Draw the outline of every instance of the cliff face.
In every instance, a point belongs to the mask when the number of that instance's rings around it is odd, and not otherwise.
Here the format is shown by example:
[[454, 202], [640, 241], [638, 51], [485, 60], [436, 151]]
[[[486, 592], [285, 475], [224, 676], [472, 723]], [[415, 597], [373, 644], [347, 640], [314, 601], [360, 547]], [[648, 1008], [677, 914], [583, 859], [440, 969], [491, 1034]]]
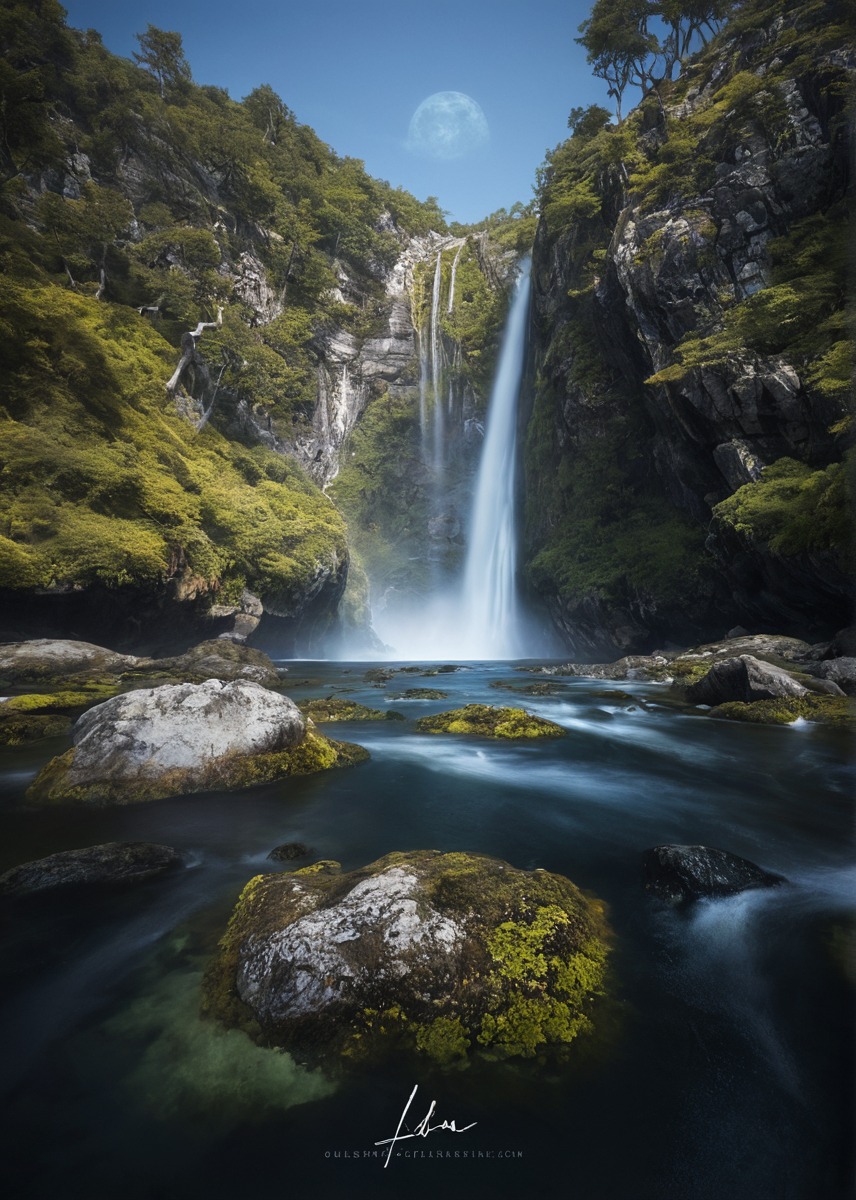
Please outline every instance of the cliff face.
[[0, 86], [4, 133], [0, 156], [0, 258], [7, 283], [2, 297], [3, 371], [7, 385], [0, 478], [0, 574], [5, 636], [69, 634], [153, 648], [221, 632], [245, 636], [266, 624], [277, 651], [316, 650], [336, 623], [350, 565], [345, 523], [322, 489], [337, 473], [342, 445], [377, 388], [398, 377], [413, 360], [413, 331], [399, 264], [417, 238], [443, 219], [437, 208], [368, 177], [358, 161], [338, 158], [265, 86], [237, 104], [218, 88], [194, 86], [184, 62], [157, 81], [150, 72], [107, 53], [96, 33], [69, 30], [60, 6], [11, 3], [0, 35], [5, 66]]
[[620, 126], [579, 132], [552, 156], [542, 188], [542, 217], [535, 248], [535, 345], [527, 465], [529, 578], [575, 651], [649, 650], [655, 641], [718, 633], [737, 623], [819, 635], [848, 622], [847, 517], [842, 460], [848, 406], [850, 353], [845, 318], [847, 148], [843, 104], [855, 63], [831, 5], [801, 5], [786, 18], [750, 4], [674, 83], [661, 86], [662, 109], [652, 95]]

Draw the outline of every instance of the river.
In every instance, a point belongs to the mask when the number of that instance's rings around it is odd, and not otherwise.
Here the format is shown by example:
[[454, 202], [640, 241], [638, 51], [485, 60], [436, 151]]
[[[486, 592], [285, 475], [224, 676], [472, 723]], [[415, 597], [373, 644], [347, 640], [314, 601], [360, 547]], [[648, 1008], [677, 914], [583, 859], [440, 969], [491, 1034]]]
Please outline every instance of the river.
[[[559, 1192], [573, 1200], [832, 1200], [845, 1197], [851, 1120], [852, 1017], [840, 952], [853, 911], [851, 743], [841, 731], [817, 726], [771, 727], [719, 721], [669, 705], [663, 685], [561, 679], [559, 695], [534, 698], [509, 690], [540, 678], [497, 661], [430, 676], [402, 672], [379, 688], [362, 679], [369, 663], [290, 662], [286, 692], [297, 700], [336, 693], [374, 707], [393, 707], [409, 720], [328, 725], [327, 733], [368, 747], [370, 763], [228, 795], [205, 794], [122, 808], [30, 810], [21, 801], [27, 782], [64, 741], [3, 753], [2, 869], [55, 851], [112, 840], [152, 840], [183, 849], [190, 864], [178, 873], [111, 897], [35, 904], [5, 913], [3, 1040], [7, 1196], [125, 1200], [237, 1197], [516, 1197]], [[397, 849], [470, 850], [566, 875], [607, 902], [617, 942], [612, 962], [613, 1002], [604, 1008], [596, 1035], [562, 1066], [550, 1062], [480, 1063], [447, 1075], [403, 1063], [328, 1080], [234, 1032], [224, 1035], [197, 1016], [200, 977], [244, 882], [259, 871], [288, 869], [265, 859], [273, 845], [293, 840], [352, 869]], [[788, 884], [676, 911], [658, 906], [641, 887], [640, 857], [648, 847], [671, 842], [717, 845], [787, 877]], [[411, 719], [470, 702], [519, 704], [566, 727], [569, 736], [529, 744], [417, 734]], [[403, 1142], [385, 1167], [374, 1143], [391, 1136], [415, 1084], [414, 1110], [474, 1128]], [[392, 700], [396, 692], [422, 685], [446, 691], [446, 700]]]

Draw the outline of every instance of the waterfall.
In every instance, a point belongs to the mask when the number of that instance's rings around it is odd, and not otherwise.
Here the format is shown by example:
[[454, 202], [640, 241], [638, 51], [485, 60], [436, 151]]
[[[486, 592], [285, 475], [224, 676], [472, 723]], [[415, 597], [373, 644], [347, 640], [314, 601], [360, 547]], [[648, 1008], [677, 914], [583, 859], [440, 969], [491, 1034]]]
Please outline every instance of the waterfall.
[[460, 621], [467, 658], [491, 658], [514, 657], [520, 653], [516, 583], [515, 469], [518, 398], [522, 379], [530, 290], [530, 264], [528, 258], [522, 265], [508, 317], [487, 414], [486, 431], [477, 480], [464, 575]]
[[[530, 289], [529, 259], [523, 261], [506, 322], [488, 409], [467, 534], [466, 562], [456, 582], [444, 579], [441, 558], [431, 561], [432, 588], [417, 602], [404, 604], [386, 601], [373, 615], [374, 628], [396, 658], [501, 659], [535, 653], [536, 638], [526, 613], [519, 607], [516, 586], [515, 472], [518, 403], [524, 363]], [[421, 446], [423, 463], [432, 467], [431, 509], [435, 518], [443, 515], [450, 500], [449, 466], [444, 460], [444, 423], [451, 423], [455, 405], [461, 403], [450, 380], [443, 381], [440, 340], [441, 253], [436, 258], [431, 309], [419, 332]]]
[[447, 309], [447, 313], [451, 313], [453, 309], [455, 289], [456, 274], [458, 262], [463, 246], [467, 243], [463, 242], [458, 248], [454, 258], [451, 271], [450, 288]]
[[444, 461], [444, 430], [443, 407], [439, 396], [440, 374], [440, 359], [439, 328], [442, 255], [442, 251], [438, 251], [434, 274], [430, 320], [431, 365], [431, 379], [433, 410], [433, 462], [438, 492]]

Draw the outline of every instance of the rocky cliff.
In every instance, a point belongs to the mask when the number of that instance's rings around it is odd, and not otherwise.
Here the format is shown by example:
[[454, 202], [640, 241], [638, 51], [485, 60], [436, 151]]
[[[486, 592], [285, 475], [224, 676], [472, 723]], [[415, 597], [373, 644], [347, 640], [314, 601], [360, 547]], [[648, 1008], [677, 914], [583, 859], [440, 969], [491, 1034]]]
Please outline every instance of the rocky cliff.
[[534, 346], [527, 458], [528, 577], [574, 651], [650, 650], [654, 643], [720, 633], [734, 625], [825, 635], [849, 620], [849, 527], [845, 483], [851, 356], [844, 312], [848, 250], [848, 158], [845, 104], [856, 64], [838, 4], [808, 3], [789, 9], [748, 2], [675, 82], [664, 82], [618, 127], [596, 108], [549, 158], [541, 179], [541, 218], [535, 248]]
[[37, 6], [9, 3], [0, 30], [4, 61], [0, 163], [0, 254], [6, 281], [2, 303], [4, 377], [7, 381], [0, 480], [0, 582], [6, 635], [71, 634], [154, 648], [219, 632], [245, 636], [268, 624], [278, 652], [315, 649], [336, 622], [350, 564], [345, 524], [322, 489], [336, 474], [343, 443], [378, 386], [401, 375], [413, 358], [413, 330], [401, 266], [420, 236], [445, 224], [437, 207], [370, 178], [357, 161], [339, 158], [264, 85], [238, 104], [219, 88], [195, 86], [180, 49], [150, 70], [107, 53], [96, 33], [68, 29], [60, 6], [48, 1]]

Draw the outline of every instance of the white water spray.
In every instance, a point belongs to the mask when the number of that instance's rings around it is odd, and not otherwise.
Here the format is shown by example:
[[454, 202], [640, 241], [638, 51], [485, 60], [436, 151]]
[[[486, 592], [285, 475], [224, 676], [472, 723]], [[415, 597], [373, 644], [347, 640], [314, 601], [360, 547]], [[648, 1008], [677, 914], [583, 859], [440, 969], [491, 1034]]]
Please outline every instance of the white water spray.
[[461, 625], [466, 656], [474, 658], [512, 658], [521, 653], [516, 578], [515, 474], [518, 399], [522, 379], [530, 292], [530, 261], [524, 260], [509, 313], [488, 410], [486, 430], [478, 474], [463, 585]]

